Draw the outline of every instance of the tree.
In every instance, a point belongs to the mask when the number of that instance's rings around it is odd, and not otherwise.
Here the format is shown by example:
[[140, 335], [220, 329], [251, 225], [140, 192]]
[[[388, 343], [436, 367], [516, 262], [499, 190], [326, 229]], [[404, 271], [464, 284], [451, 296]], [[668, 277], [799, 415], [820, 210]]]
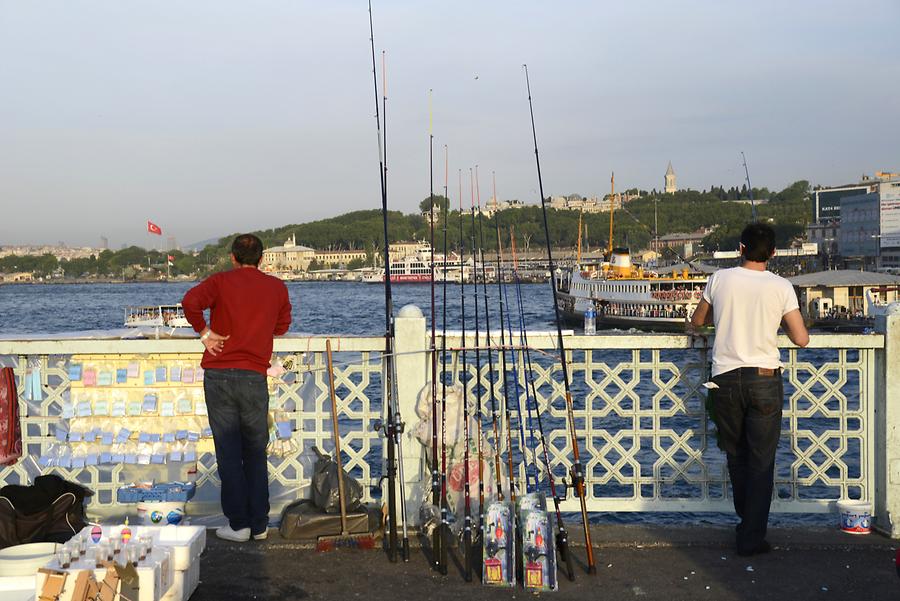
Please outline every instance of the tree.
[[[437, 217], [443, 214], [443, 210], [449, 206], [449, 199], [448, 199], [442, 195], [435, 194], [434, 197], [434, 211]], [[429, 196], [420, 202], [419, 206], [421, 213], [429, 212], [431, 208], [431, 197]]]

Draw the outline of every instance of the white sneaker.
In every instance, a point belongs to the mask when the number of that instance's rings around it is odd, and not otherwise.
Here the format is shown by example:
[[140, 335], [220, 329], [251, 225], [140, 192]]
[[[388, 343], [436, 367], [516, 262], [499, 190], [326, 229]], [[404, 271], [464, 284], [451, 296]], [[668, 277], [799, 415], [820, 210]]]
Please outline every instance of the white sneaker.
[[268, 529], [257, 534], [253, 534], [252, 537], [255, 540], [266, 540], [268, 536]]
[[229, 526], [224, 526], [216, 529], [216, 536], [221, 539], [236, 542], [247, 542], [250, 538], [250, 527], [240, 529], [236, 531]]

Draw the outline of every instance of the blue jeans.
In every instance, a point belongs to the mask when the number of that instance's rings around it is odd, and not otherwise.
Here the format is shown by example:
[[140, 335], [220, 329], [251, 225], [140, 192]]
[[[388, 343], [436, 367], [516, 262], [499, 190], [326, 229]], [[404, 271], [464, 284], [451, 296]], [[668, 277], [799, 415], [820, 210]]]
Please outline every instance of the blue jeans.
[[221, 506], [232, 530], [250, 527], [252, 534], [263, 533], [268, 527], [269, 498], [266, 449], [269, 438], [267, 418], [268, 412], [268, 396], [266, 376], [258, 372], [238, 369], [210, 369], [205, 371], [204, 385], [209, 421], [213, 436], [219, 477], [221, 481]]
[[783, 383], [780, 369], [773, 370], [745, 367], [717, 375], [712, 380], [720, 387], [712, 390], [719, 447], [726, 452], [735, 510], [741, 521], [737, 528], [737, 550], [750, 553], [760, 546], [765, 539], [774, 483], [775, 456], [780, 436], [783, 402]]

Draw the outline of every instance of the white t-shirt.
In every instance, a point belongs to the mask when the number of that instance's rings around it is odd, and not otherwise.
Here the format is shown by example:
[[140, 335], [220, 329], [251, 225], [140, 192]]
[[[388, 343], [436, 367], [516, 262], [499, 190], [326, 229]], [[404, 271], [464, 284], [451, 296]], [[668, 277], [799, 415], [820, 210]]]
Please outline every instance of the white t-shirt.
[[768, 271], [760, 271], [738, 267], [721, 270], [711, 275], [703, 293], [703, 298], [712, 305], [715, 329], [712, 363], [712, 376], [742, 367], [782, 368], [777, 342], [777, 332], [783, 316], [793, 310], [799, 308], [797, 297], [791, 284], [785, 279]]

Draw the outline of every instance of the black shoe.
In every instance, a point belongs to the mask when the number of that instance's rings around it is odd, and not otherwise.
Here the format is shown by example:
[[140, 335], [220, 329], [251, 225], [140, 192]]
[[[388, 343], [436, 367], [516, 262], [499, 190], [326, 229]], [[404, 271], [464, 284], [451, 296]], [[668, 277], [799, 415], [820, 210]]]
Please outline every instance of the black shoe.
[[755, 555], [764, 554], [771, 552], [772, 548], [768, 542], [764, 540], [760, 544], [753, 548], [743, 550], [738, 548], [737, 554], [742, 557], [746, 557]]

